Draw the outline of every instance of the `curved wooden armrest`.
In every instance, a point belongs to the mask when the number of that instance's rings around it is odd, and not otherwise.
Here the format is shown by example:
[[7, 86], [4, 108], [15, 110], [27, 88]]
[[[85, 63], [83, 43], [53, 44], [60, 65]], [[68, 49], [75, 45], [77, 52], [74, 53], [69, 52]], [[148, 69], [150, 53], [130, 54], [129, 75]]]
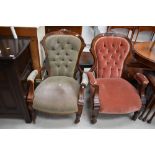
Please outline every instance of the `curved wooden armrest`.
[[28, 90], [27, 101], [28, 103], [32, 103], [33, 102], [34, 94], [34, 81], [38, 73], [38, 72], [39, 71], [35, 70], [31, 72], [27, 79], [29, 88]]
[[89, 81], [91, 85], [96, 85], [97, 83], [97, 82], [93, 73], [94, 72], [87, 72], [87, 74]]
[[149, 81], [146, 76], [141, 73], [137, 73], [134, 75], [134, 79], [141, 85], [148, 85]]
[[34, 82], [34, 80], [38, 74], [38, 70], [33, 70], [27, 78], [27, 81], [30, 81]]
[[139, 89], [139, 93], [143, 104], [147, 103], [146, 102], [145, 94], [145, 90], [149, 82], [149, 81], [146, 77], [146, 76], [141, 73], [136, 73], [134, 77], [134, 78], [138, 83], [140, 85]]

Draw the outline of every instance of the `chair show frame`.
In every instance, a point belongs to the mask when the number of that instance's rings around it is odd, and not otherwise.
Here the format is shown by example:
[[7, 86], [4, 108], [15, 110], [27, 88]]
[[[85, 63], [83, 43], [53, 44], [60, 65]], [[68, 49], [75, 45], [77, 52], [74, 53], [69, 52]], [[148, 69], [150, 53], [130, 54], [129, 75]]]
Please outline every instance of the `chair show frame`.
[[[50, 36], [51, 35], [71, 35], [76, 37], [80, 39], [81, 43], [81, 47], [79, 51], [77, 60], [73, 78], [76, 79], [76, 74], [79, 70], [80, 74], [80, 87], [78, 97], [78, 101], [77, 103], [78, 107], [78, 111], [76, 112], [76, 116], [75, 123], [79, 123], [83, 108], [84, 104], [84, 91], [86, 86], [83, 82], [82, 84], [81, 82], [83, 71], [80, 67], [79, 62], [81, 54], [85, 46], [86, 46], [83, 39], [79, 34], [66, 29], [62, 29], [58, 31], [49, 32], [51, 33], [46, 34], [41, 42], [42, 45], [45, 51], [45, 55], [47, 58], [47, 49], [45, 45], [46, 38]], [[37, 75], [37, 74], [32, 77], [32, 78], [28, 80], [28, 85], [29, 85], [27, 98], [26, 101], [28, 106], [29, 112], [30, 112], [33, 123], [35, 123], [36, 115], [36, 113], [32, 106], [33, 105], [34, 93], [34, 81]], [[46, 70], [46, 66], [44, 66], [40, 69], [42, 70]]]
[[[89, 72], [94, 72], [95, 74], [95, 76], [93, 80], [95, 81], [95, 79], [95, 78], [99, 78], [97, 76], [96, 69], [97, 71], [97, 58], [96, 53], [94, 47], [96, 46], [94, 46], [97, 40], [102, 37], [108, 36], [121, 37], [127, 40], [130, 45], [130, 48], [128, 54], [125, 59], [123, 65], [121, 77], [122, 77], [123, 71], [124, 71], [126, 66], [125, 65], [127, 59], [129, 55], [129, 54], [133, 54], [134, 48], [133, 49], [133, 44], [129, 38], [123, 35], [109, 32], [107, 33], [103, 33], [96, 36], [92, 41], [91, 45], [90, 52], [92, 55], [94, 59], [94, 63], [92, 67]], [[90, 94], [91, 110], [91, 123], [94, 124], [97, 122], [97, 118], [99, 113], [100, 108], [99, 93], [99, 85], [96, 84], [96, 81], [93, 85], [91, 82], [89, 82], [92, 87], [94, 87], [94, 94]], [[140, 84], [139, 90], [139, 94], [141, 98], [142, 104], [142, 108], [138, 111], [134, 112], [134, 114], [131, 118], [132, 120], [136, 120], [140, 114], [143, 110], [145, 106], [145, 99], [144, 101], [145, 95], [145, 89], [149, 83], [146, 77], [141, 73], [137, 73], [133, 78], [137, 81], [138, 84]], [[93, 74], [92, 75], [93, 77]]]

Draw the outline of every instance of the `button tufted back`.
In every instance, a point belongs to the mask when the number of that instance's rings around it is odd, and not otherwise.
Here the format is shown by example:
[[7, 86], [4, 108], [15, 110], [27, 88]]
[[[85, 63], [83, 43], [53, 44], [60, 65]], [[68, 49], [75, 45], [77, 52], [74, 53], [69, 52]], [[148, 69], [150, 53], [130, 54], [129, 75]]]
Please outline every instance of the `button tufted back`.
[[95, 41], [94, 46], [94, 53], [97, 59], [96, 60], [96, 69], [97, 77], [100, 78], [114, 78], [121, 77], [124, 62], [130, 50], [130, 42], [126, 39], [122, 37], [114, 36], [101, 36]]
[[81, 41], [78, 37], [71, 35], [66, 35], [60, 34], [58, 35], [50, 35], [47, 37], [46, 38], [45, 43], [48, 67], [48, 72], [49, 76], [66, 76], [73, 77], [77, 62], [80, 50], [82, 45]]

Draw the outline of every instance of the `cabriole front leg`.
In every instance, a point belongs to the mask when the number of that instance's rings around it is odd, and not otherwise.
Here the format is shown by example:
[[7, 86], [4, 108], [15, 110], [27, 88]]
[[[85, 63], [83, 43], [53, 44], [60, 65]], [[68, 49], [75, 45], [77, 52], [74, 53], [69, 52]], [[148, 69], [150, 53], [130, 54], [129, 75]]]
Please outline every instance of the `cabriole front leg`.
[[79, 97], [78, 104], [78, 112], [76, 114], [75, 124], [79, 123], [80, 121], [81, 115], [83, 110], [84, 100], [84, 93], [85, 87], [86, 86], [82, 85], [80, 87]]
[[137, 82], [138, 82], [139, 86], [139, 94], [141, 98], [142, 104], [142, 106], [140, 110], [135, 112], [131, 119], [135, 121], [139, 116], [141, 118], [143, 114], [143, 113], [145, 110], [146, 106], [146, 102], [145, 91], [147, 86], [149, 82], [147, 78], [145, 77], [146, 76], [140, 73], [136, 73], [134, 77]]
[[97, 86], [96, 85], [95, 90], [93, 102], [92, 110], [91, 119], [91, 123], [94, 124], [97, 122], [97, 118], [99, 113], [100, 108], [99, 97], [99, 87]]
[[83, 104], [78, 104], [78, 112], [76, 114], [75, 124], [79, 123], [80, 121], [81, 116], [83, 108]]

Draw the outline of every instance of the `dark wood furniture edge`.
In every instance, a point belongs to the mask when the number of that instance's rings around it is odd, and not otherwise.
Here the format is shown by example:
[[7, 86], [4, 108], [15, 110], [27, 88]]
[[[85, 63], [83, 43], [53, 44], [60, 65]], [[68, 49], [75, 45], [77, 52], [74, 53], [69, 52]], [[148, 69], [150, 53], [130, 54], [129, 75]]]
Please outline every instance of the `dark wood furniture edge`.
[[[37, 30], [37, 28], [35, 27], [15, 27], [16, 32], [19, 38], [20, 37], [29, 37], [31, 40], [30, 44], [31, 54], [32, 59], [33, 63], [33, 65], [34, 69], [40, 70], [41, 65], [40, 64], [39, 50], [38, 45]], [[11, 36], [13, 37], [12, 33], [10, 29], [10, 27], [0, 27], [0, 34], [3, 36]], [[38, 78], [41, 78], [41, 73], [39, 73], [38, 76]], [[38, 52], [33, 52], [36, 51]]]

